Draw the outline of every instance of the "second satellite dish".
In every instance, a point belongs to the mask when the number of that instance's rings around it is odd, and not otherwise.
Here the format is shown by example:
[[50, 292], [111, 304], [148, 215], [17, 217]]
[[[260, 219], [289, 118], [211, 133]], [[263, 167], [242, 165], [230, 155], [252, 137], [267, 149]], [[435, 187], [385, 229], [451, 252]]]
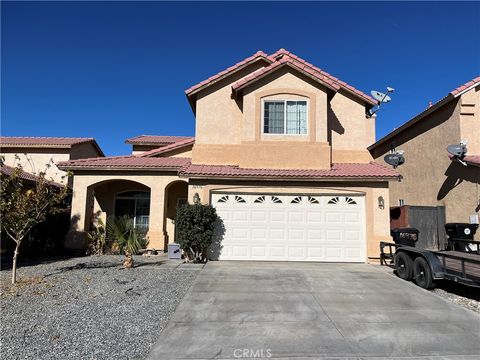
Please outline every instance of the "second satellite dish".
[[467, 141], [462, 140], [459, 144], [455, 144], [447, 146], [447, 151], [452, 155], [453, 159], [454, 159], [461, 163], [462, 165], [467, 166], [467, 163], [463, 161], [463, 159], [467, 153]]
[[383, 93], [375, 90], [371, 91], [371, 92], [372, 97], [380, 103], [387, 103], [391, 101], [391, 97]]
[[396, 168], [401, 165], [405, 162], [405, 159], [403, 155], [404, 153], [403, 151], [399, 150], [397, 152], [385, 155], [384, 160], [386, 163]]

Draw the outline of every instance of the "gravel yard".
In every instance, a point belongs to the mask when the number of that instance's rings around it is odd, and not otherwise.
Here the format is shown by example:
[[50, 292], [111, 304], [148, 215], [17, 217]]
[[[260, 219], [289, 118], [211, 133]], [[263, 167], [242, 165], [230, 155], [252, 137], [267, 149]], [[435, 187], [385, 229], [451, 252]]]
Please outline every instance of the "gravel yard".
[[127, 270], [122, 268], [122, 256], [95, 256], [62, 260], [19, 268], [18, 275], [20, 282], [15, 288], [9, 284], [11, 271], [1, 271], [1, 359], [142, 359], [149, 351], [151, 346], [158, 340], [160, 332], [196, 277], [201, 267], [167, 261], [162, 257], [135, 257], [136, 268]]

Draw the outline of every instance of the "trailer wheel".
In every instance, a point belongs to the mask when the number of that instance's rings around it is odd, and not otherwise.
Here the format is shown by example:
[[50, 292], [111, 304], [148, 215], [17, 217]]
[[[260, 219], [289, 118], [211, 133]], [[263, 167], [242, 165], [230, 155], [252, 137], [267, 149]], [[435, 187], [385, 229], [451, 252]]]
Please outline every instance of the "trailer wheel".
[[396, 275], [400, 278], [404, 280], [409, 281], [412, 279], [413, 267], [413, 260], [406, 252], [402, 251], [396, 254], [394, 259], [395, 263], [395, 269]]
[[413, 271], [416, 284], [421, 287], [425, 289], [433, 289], [435, 286], [432, 276], [429, 264], [421, 255], [414, 260], [413, 267]]

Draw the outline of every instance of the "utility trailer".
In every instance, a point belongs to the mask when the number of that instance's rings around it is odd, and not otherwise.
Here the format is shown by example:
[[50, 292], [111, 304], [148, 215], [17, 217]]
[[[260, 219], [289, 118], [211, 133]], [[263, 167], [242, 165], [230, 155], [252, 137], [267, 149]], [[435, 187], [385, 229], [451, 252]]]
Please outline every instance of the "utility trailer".
[[447, 248], [443, 250], [429, 250], [416, 248], [415, 243], [418, 238], [418, 232], [413, 229], [396, 229], [391, 232], [396, 243], [380, 242], [381, 263], [386, 264], [388, 260], [394, 263], [394, 270], [397, 276], [407, 281], [414, 280], [417, 285], [426, 289], [431, 289], [435, 287], [435, 281], [442, 280], [447, 280], [475, 287], [480, 287], [480, 242], [472, 239], [479, 225], [473, 224], [452, 223], [444, 225], [448, 236]]

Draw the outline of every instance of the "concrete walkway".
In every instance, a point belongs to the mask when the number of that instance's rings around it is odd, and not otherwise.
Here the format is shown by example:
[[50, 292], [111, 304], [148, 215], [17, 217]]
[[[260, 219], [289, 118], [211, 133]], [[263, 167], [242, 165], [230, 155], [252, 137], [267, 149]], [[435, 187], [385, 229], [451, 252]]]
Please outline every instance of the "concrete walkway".
[[299, 359], [330, 358], [374, 358], [399, 357], [447, 359], [477, 359], [480, 352], [480, 316], [367, 264], [231, 262], [208, 262], [179, 306], [149, 355], [149, 359], [210, 359], [263, 358]]

